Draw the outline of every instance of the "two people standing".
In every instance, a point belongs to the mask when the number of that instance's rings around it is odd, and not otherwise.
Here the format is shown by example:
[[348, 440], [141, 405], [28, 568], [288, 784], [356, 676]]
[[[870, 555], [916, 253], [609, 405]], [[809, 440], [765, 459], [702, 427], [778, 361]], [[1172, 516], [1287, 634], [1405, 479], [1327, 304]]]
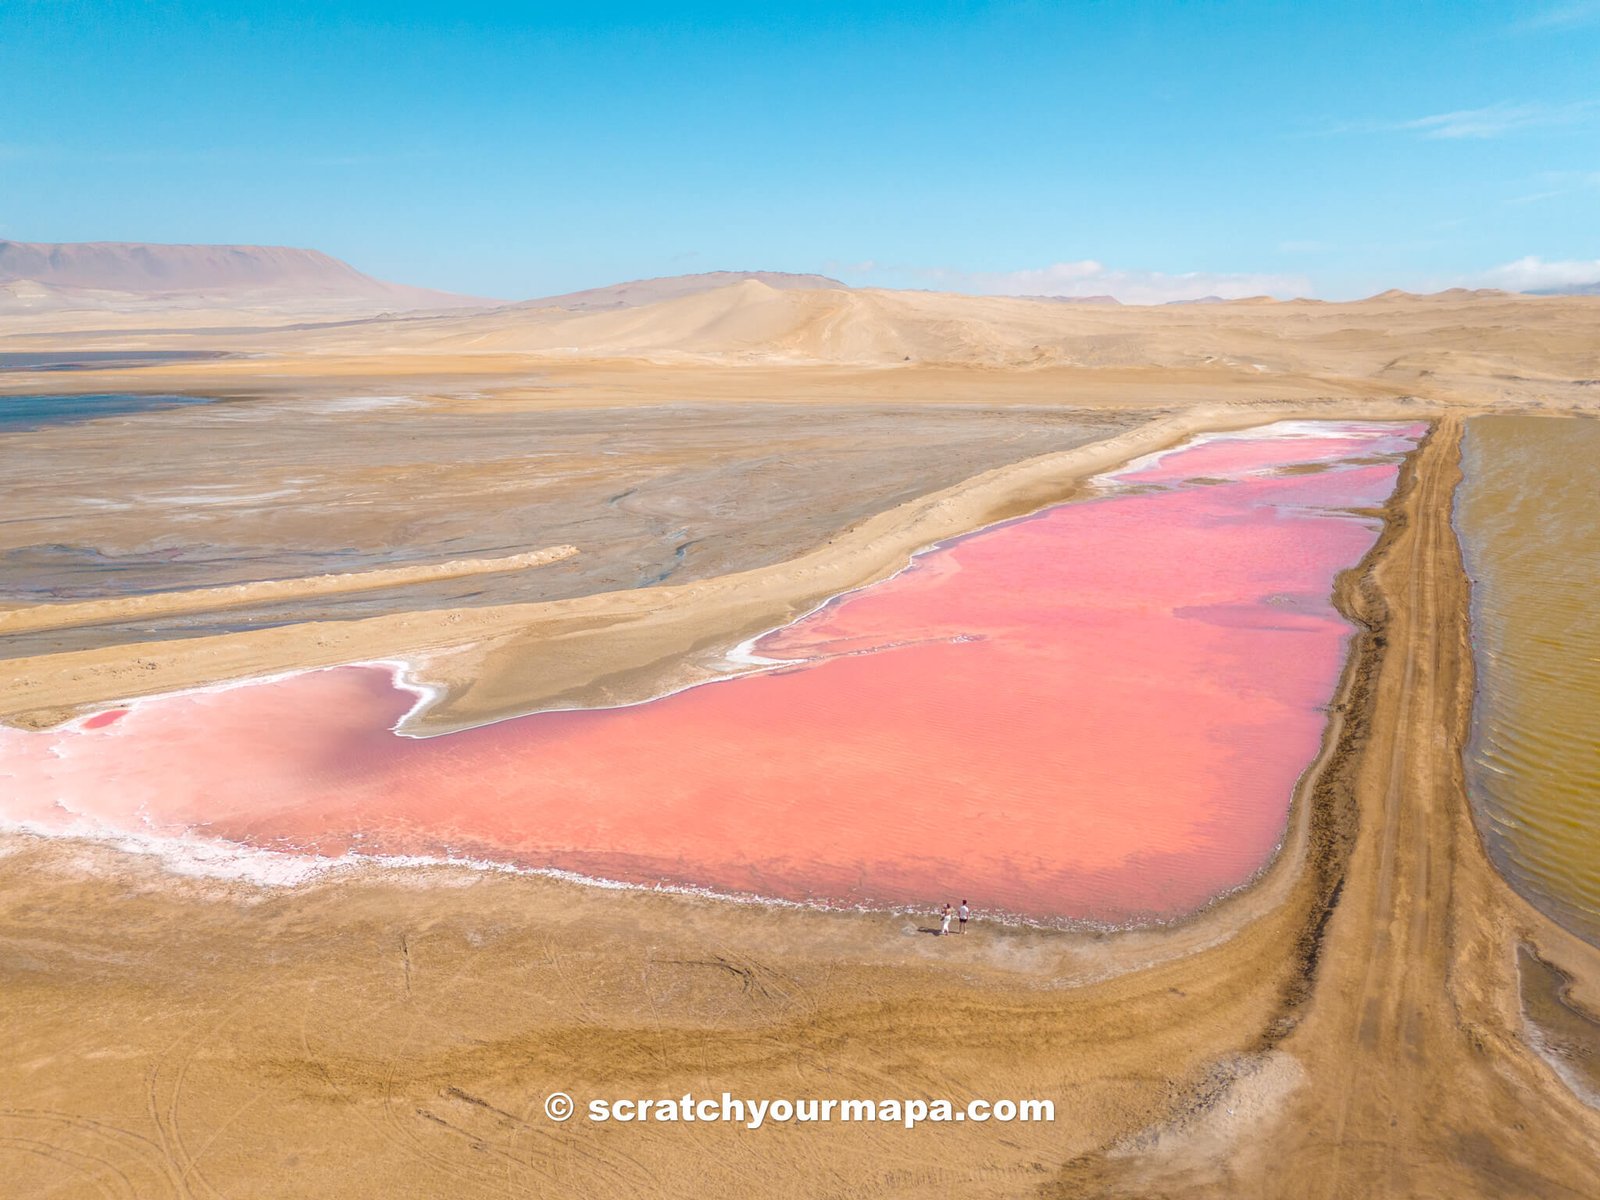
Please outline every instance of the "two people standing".
[[964, 934], [966, 926], [970, 917], [970, 910], [967, 900], [963, 899], [960, 904], [959, 910], [953, 910], [950, 904], [946, 903], [941, 915], [941, 927], [938, 933], [942, 936], [949, 935], [952, 918], [957, 916], [959, 920], [959, 933]]

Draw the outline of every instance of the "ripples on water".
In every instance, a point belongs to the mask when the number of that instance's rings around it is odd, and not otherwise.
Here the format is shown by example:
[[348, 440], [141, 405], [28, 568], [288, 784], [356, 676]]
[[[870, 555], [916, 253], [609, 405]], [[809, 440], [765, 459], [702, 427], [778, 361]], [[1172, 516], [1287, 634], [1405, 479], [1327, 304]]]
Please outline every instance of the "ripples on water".
[[1600, 421], [1522, 416], [1489, 416], [1470, 421], [1464, 445], [1464, 479], [1457, 502], [1457, 524], [1473, 589], [1473, 626], [1478, 688], [1467, 765], [1471, 794], [1492, 860], [1522, 894], [1583, 937], [1600, 945]]

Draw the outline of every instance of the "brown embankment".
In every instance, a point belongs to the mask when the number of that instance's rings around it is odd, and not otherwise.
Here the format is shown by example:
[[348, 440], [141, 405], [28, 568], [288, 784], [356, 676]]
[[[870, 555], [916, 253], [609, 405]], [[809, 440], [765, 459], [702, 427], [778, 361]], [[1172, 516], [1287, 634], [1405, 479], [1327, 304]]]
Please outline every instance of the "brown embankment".
[[1318, 791], [1318, 809], [1350, 849], [1335, 857], [1330, 902], [1302, 929], [1301, 952], [1310, 962], [1301, 1012], [1268, 1058], [1219, 1090], [1202, 1113], [1183, 1118], [1145, 1154], [1101, 1153], [1071, 1164], [1060, 1182], [1064, 1194], [1285, 1196], [1581, 1196], [1600, 1188], [1600, 1114], [1580, 1100], [1539, 1053], [1540, 1036], [1524, 1015], [1516, 960], [1523, 940], [1554, 948], [1591, 1012], [1600, 987], [1600, 954], [1528, 907], [1491, 867], [1474, 826], [1464, 786], [1461, 752], [1467, 735], [1472, 687], [1466, 580], [1449, 515], [1458, 472], [1460, 421], [1447, 417], [1419, 455], [1415, 477], [1370, 572], [1349, 595], [1353, 613], [1373, 629], [1358, 649], [1340, 742]]
[[23, 632], [201, 612], [248, 605], [383, 588], [474, 575], [531, 569], [566, 559], [579, 553], [573, 545], [564, 545], [495, 558], [461, 559], [438, 563], [413, 565], [154, 593], [84, 601], [38, 604], [0, 611], [0, 636]]

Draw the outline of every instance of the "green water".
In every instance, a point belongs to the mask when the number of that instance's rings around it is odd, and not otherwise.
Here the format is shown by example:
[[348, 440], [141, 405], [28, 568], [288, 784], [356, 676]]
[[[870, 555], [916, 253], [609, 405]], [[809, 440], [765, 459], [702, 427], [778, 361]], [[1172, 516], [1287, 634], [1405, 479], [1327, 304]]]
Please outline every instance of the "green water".
[[1581, 936], [1600, 945], [1600, 420], [1487, 415], [1469, 421], [1464, 446], [1464, 480], [1457, 498], [1456, 521], [1473, 587], [1473, 632], [1478, 689], [1466, 770], [1475, 810], [1492, 858], [1521, 894]]

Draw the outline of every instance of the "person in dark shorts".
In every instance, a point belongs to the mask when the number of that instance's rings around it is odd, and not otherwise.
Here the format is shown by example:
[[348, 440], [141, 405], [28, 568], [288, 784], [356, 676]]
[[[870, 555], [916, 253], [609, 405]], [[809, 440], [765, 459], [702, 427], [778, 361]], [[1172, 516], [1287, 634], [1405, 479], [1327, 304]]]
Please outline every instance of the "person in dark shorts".
[[970, 910], [967, 899], [963, 899], [958, 910], [959, 926], [959, 933], [964, 935], [970, 915]]

